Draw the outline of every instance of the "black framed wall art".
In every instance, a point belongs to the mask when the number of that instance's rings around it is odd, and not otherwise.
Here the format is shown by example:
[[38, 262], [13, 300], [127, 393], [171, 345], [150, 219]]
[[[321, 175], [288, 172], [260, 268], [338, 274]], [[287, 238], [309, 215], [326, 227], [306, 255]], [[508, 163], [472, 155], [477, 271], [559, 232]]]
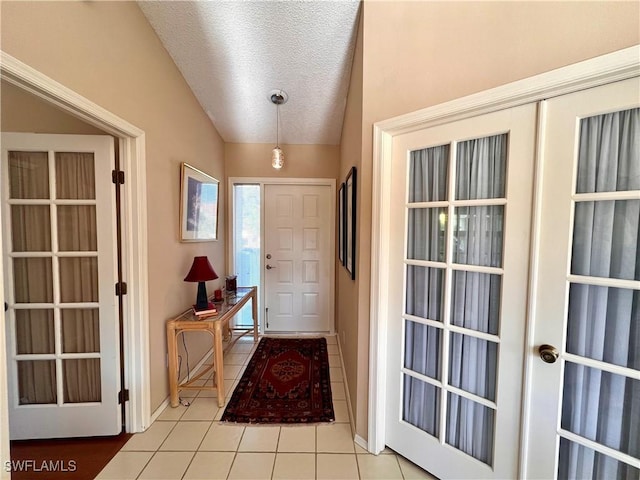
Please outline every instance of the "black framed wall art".
[[357, 174], [356, 167], [352, 167], [346, 178], [345, 185], [345, 245], [346, 249], [345, 256], [345, 267], [350, 274], [352, 279], [355, 279], [356, 273], [355, 265], [356, 253], [356, 204], [357, 182]]

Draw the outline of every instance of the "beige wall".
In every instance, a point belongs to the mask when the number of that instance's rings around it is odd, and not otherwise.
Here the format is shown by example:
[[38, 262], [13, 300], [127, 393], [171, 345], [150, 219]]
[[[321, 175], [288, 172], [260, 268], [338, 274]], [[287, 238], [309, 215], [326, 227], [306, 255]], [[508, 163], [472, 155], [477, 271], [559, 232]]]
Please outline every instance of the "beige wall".
[[105, 135], [103, 131], [76, 118], [35, 96], [3, 80], [0, 84], [0, 127], [2, 132], [68, 134]]
[[[220, 276], [225, 275], [224, 236], [218, 242], [180, 243], [178, 239], [178, 214], [180, 163], [187, 162], [221, 180], [225, 177], [223, 142], [155, 34], [134, 2], [5, 2], [1, 2], [1, 44], [4, 51], [145, 131], [147, 171], [149, 279], [151, 410], [155, 410], [168, 395], [166, 363], [165, 321], [194, 301], [196, 286], [182, 281], [195, 255], [207, 255]], [[190, 365], [195, 364], [209, 339], [189, 337]], [[223, 181], [221, 193], [220, 218], [223, 227], [225, 189]], [[220, 280], [208, 283], [211, 290]]]
[[[359, 403], [359, 393], [366, 395], [368, 376], [357, 378], [358, 366], [358, 306], [357, 297], [360, 272], [356, 270], [356, 281], [352, 280], [346, 269], [336, 260], [336, 327], [343, 357], [346, 381], [352, 407]], [[360, 15], [353, 60], [351, 76], [342, 130], [340, 174], [338, 184], [344, 182], [351, 167], [356, 167], [359, 176], [362, 157], [363, 135], [362, 121], [363, 107], [362, 87], [363, 83], [363, 40], [362, 15]], [[356, 250], [356, 264], [360, 252]], [[365, 382], [364, 390], [358, 384]], [[360, 238], [360, 234], [356, 230], [356, 238]], [[358, 178], [357, 190], [361, 186]]]
[[249, 144], [227, 143], [225, 147], [225, 169], [227, 177], [269, 177], [292, 178], [337, 178], [340, 159], [340, 147], [332, 145], [281, 145], [285, 158], [285, 163], [282, 169], [276, 170], [271, 167], [271, 152], [274, 147], [274, 144]]
[[[372, 150], [372, 127], [375, 122], [437, 104], [640, 43], [638, 24], [640, 2], [397, 2], [364, 1], [363, 9], [362, 160], [359, 175], [358, 245], [357, 310], [355, 319], [352, 305], [342, 306], [338, 314], [341, 327], [347, 322], [357, 322], [357, 344], [353, 339], [344, 344], [345, 361], [352, 363], [356, 357], [358, 390], [355, 406], [357, 435], [367, 438], [367, 401], [369, 316]], [[350, 381], [353, 365], [346, 365]]]

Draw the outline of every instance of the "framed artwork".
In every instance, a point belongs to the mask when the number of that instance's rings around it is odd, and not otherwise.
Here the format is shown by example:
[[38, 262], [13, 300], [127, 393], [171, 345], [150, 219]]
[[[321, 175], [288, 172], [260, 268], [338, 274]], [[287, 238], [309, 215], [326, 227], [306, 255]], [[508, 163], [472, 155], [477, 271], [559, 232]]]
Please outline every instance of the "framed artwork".
[[345, 181], [345, 242], [346, 246], [345, 261], [345, 265], [347, 270], [351, 275], [352, 280], [356, 278], [355, 264], [356, 246], [356, 201], [357, 179], [356, 168], [352, 167]]
[[338, 194], [338, 252], [340, 263], [344, 266], [346, 257], [345, 252], [346, 248], [345, 233], [345, 222], [346, 218], [345, 211], [345, 183], [341, 183]]
[[218, 218], [219, 181], [186, 163], [182, 163], [181, 170], [180, 211], [180, 239], [184, 242], [208, 241], [217, 240]]

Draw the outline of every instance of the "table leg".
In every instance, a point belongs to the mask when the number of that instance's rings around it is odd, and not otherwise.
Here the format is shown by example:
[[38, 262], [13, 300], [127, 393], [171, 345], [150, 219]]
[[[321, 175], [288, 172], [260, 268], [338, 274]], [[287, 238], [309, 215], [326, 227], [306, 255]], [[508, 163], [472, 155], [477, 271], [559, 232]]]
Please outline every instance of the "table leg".
[[223, 335], [221, 322], [216, 322], [214, 329], [214, 336], [215, 378], [217, 391], [218, 403], [220, 408], [224, 406], [225, 402], [225, 390], [223, 368], [223, 352], [222, 337]]
[[178, 384], [177, 359], [178, 358], [177, 345], [177, 334], [172, 324], [168, 323], [167, 326], [168, 360], [170, 396], [170, 403], [172, 407], [176, 407], [179, 405]]

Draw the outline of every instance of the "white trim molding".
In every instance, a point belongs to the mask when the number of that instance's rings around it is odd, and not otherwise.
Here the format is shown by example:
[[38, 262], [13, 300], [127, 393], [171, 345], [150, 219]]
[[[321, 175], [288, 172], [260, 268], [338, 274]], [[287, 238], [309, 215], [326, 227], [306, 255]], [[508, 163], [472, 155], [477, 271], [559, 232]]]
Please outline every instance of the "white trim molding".
[[[128, 285], [128, 292], [124, 298], [124, 316], [125, 384], [131, 393], [126, 412], [126, 431], [131, 433], [144, 431], [150, 424], [150, 390], [148, 328], [148, 261], [145, 132], [5, 52], [0, 51], [0, 78], [60, 108], [70, 114], [114, 136], [119, 139], [121, 168], [127, 176], [123, 191], [122, 215], [122, 236], [123, 276]], [[4, 357], [0, 361], [0, 380], [6, 373], [6, 363]], [[1, 440], [8, 423], [1, 422], [0, 438]], [[4, 275], [0, 265], [0, 279]]]
[[[388, 251], [390, 211], [390, 172], [393, 166], [392, 149], [394, 138], [399, 135], [534, 102], [634, 77], [640, 76], [640, 44], [622, 50], [571, 65], [492, 89], [404, 115], [378, 122], [374, 126], [373, 151], [371, 286], [371, 316], [369, 366], [368, 448], [371, 453], [378, 454], [385, 448], [386, 386], [386, 354], [387, 322], [386, 318], [388, 289], [385, 284], [389, 269]], [[523, 430], [520, 454], [520, 473], [524, 474], [526, 443], [526, 425]], [[530, 345], [532, 308], [529, 308], [526, 344]], [[525, 393], [529, 390], [530, 368], [528, 361], [525, 367]], [[539, 199], [535, 198], [534, 229], [539, 221]], [[539, 196], [539, 174], [536, 174], [535, 190]], [[530, 261], [533, 266], [539, 260], [533, 253]]]

